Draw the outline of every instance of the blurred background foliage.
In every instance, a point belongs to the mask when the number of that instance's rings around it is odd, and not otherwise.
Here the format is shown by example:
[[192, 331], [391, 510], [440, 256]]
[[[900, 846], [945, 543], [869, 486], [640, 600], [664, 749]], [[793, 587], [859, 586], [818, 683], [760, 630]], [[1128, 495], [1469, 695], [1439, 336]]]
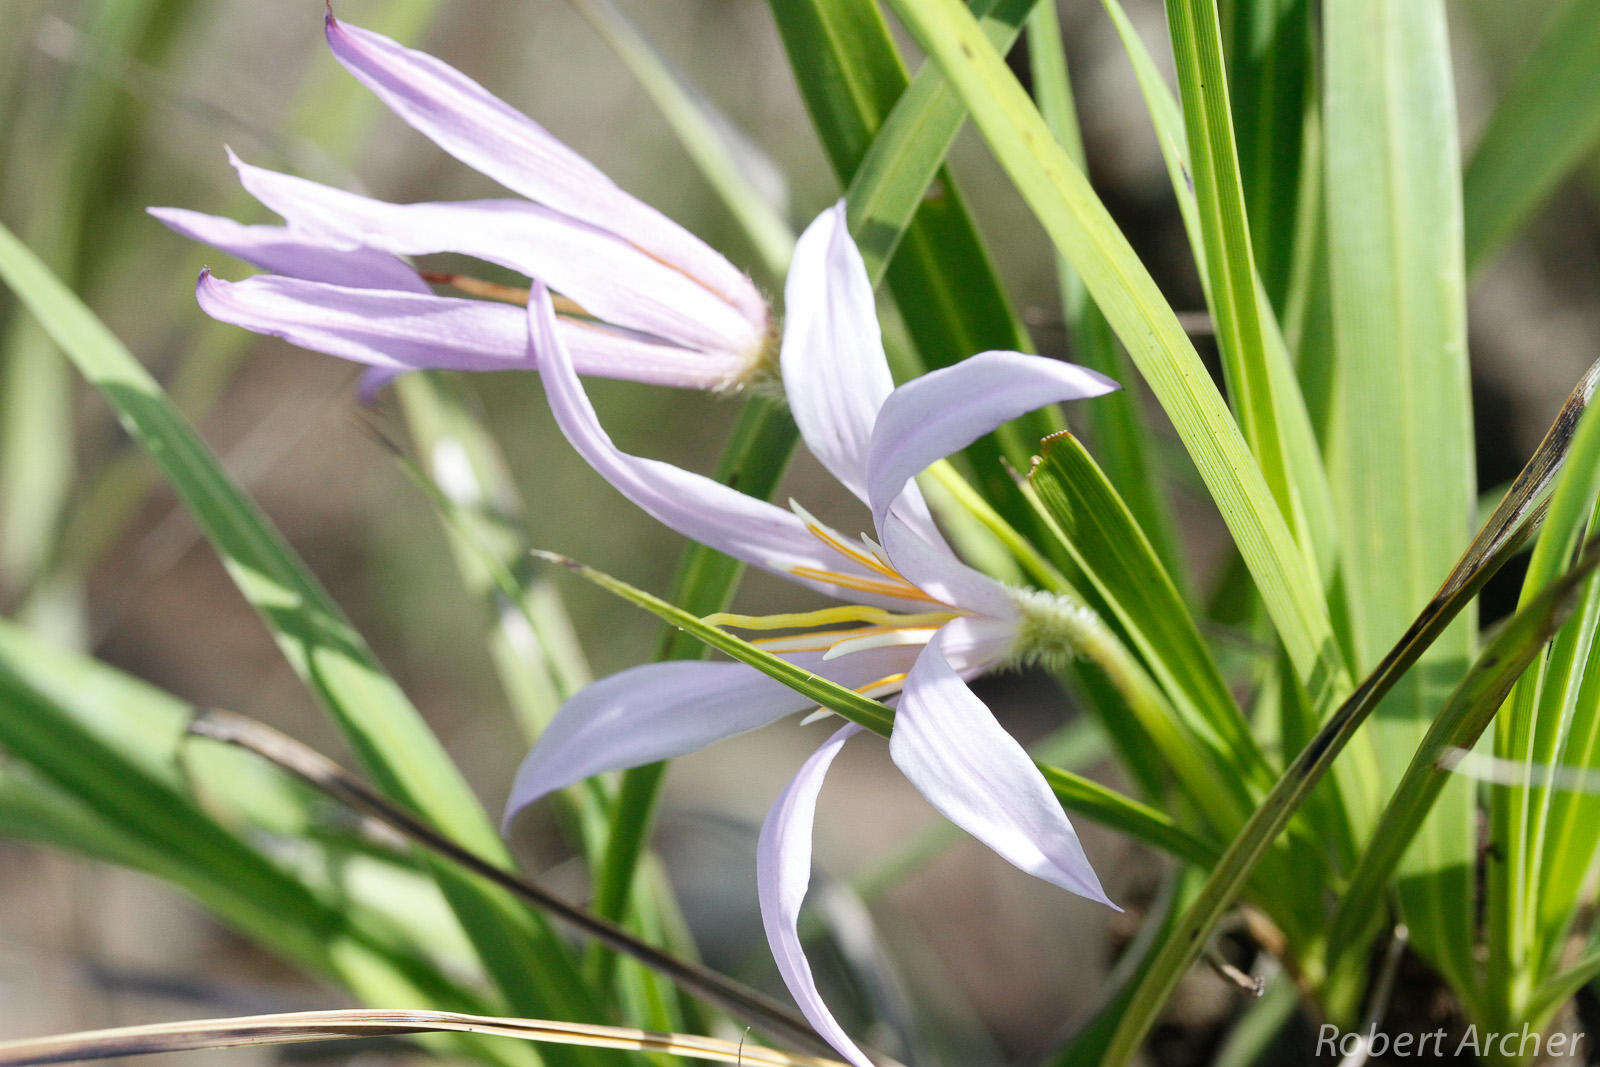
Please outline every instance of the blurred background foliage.
[[[326, 55], [312, 0], [0, 0], [0, 219], [46, 258], [167, 387], [348, 613], [441, 737], [491, 811], [498, 810], [523, 749], [480, 640], [480, 606], [463, 590], [437, 517], [385, 444], [405, 436], [392, 398], [359, 406], [352, 366], [209, 322], [194, 305], [191, 286], [202, 263], [237, 278], [244, 268], [186, 244], [143, 214], [152, 203], [265, 219], [237, 190], [223, 144], [255, 162], [399, 201], [494, 195], [493, 188], [390, 117]], [[182, 509], [31, 319], [0, 293], [0, 611], [193, 702], [242, 710], [350, 763], [336, 730], [315, 707]], [[1158, 883], [1153, 855], [1093, 826], [1083, 833], [1113, 895], [1135, 906], [1121, 919], [1023, 877], [969, 840], [872, 896], [822, 892], [820, 909], [859, 979], [855, 998], [958, 1063], [1029, 1058], [1085, 1010]], [[272, 961], [156, 881], [57, 852], [0, 839], [0, 1038], [181, 1016], [331, 1006], [334, 995]], [[339, 16], [430, 50], [533, 116], [634, 193], [700, 233], [771, 289], [774, 283], [652, 105], [590, 24], [561, 0], [343, 0]], [[1600, 168], [1588, 159], [1518, 238], [1479, 268], [1471, 297], [1471, 338], [1481, 483], [1497, 487], [1520, 467], [1573, 381], [1600, 352]], [[658, 844], [707, 961], [772, 986], [749, 862], [756, 826], [816, 732], [785, 724], [677, 761], [668, 777]], [[767, 5], [757, 0], [634, 1], [624, 8], [660, 50], [746, 138], [763, 189], [799, 225], [840, 193], [799, 98]], [[526, 504], [530, 539], [655, 590], [667, 589], [682, 544], [606, 488], [559, 439], [533, 376], [499, 374], [462, 383], [501, 441]], [[1060, 14], [1095, 185], [1176, 308], [1204, 306], [1165, 171], [1124, 53], [1096, 0], [1062, 0]], [[824, 797], [817, 856], [825, 884], [868, 872], [934, 817], [873, 747], [845, 755]], [[1071, 355], [1058, 312], [1054, 251], [983, 147], [968, 131], [951, 157], [1001, 273], [1043, 350]], [[595, 400], [621, 446], [704, 471], [719, 455], [736, 409], [713, 398], [596, 381]], [[1450, 8], [1466, 146], [1560, 0], [1459, 0]], [[563, 589], [585, 653], [597, 674], [641, 661], [656, 641], [652, 619], [576, 583]], [[1179, 447], [1159, 454], [1192, 573], [1212, 581], [1223, 533]], [[1074, 713], [1046, 679], [1011, 676], [987, 681], [983, 694], [1022, 737], [1039, 736]], [[512, 845], [550, 886], [580, 896], [586, 881], [549, 821], [523, 820]], [[1237, 1006], [1222, 980], [1197, 970], [1174, 1007], [1189, 1042]], [[779, 491], [849, 515], [809, 459], [800, 460]], [[1168, 51], [1160, 3], [1129, 0], [1128, 11], [1164, 65]], [[740, 603], [799, 603], [785, 583], [751, 574]], [[1491, 586], [1487, 618], [1510, 607], [1518, 579], [1513, 567]], [[207, 1056], [247, 1064], [275, 1054], [243, 1051]], [[362, 1053], [370, 1063], [403, 1059], [399, 1047]], [[1201, 1062], [1210, 1048], [1175, 1051]]]

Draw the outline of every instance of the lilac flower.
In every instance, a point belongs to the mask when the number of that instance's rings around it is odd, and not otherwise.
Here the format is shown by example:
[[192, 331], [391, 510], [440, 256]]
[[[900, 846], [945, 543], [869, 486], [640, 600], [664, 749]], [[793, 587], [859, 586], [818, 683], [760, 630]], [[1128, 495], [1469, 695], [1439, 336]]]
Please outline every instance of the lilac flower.
[[618, 188], [598, 169], [467, 77], [436, 59], [370, 31], [340, 23], [329, 14], [325, 33], [335, 56], [405, 121], [458, 159], [527, 198], [398, 205], [387, 203], [245, 164], [229, 152], [246, 190], [285, 220], [288, 226], [243, 226], [230, 220], [172, 208], [150, 209], [167, 226], [272, 272], [232, 284], [203, 271], [197, 287], [200, 306], [218, 319], [370, 366], [368, 388], [408, 369], [483, 370], [536, 367], [541, 353], [528, 349], [525, 311], [510, 304], [439, 295], [400, 257], [448, 251], [469, 255], [537, 280], [566, 297], [556, 328], [581, 373], [693, 388], [732, 389], [762, 376], [769, 320], [765, 300], [744, 274], [686, 230]]
[[[842, 204], [822, 215], [801, 238], [790, 270], [780, 367], [784, 388], [806, 446], [837, 479], [870, 508], [877, 537], [851, 540], [794, 505], [787, 510], [664, 463], [623, 454], [600, 427], [541, 289], [529, 305], [532, 345], [540, 352], [546, 393], [562, 432], [598, 473], [645, 511], [688, 537], [845, 602], [819, 611], [763, 617], [720, 615], [710, 621], [746, 630], [809, 630], [757, 642], [799, 665], [867, 695], [899, 698], [889, 752], [903, 773], [937, 809], [1030, 875], [1109, 904], [1070, 823], [1037, 768], [966, 685], [966, 680], [1062, 644], [1080, 605], [1046, 594], [1009, 588], [961, 563], [937, 530], [913, 477], [1010, 418], [1049, 403], [1100, 395], [1116, 387], [1099, 374], [1067, 363], [1013, 352], [985, 352], [894, 389], [882, 349], [869, 280], [846, 229]], [[595, 774], [673, 757], [808, 708], [805, 698], [743, 663], [668, 662], [635, 667], [587, 687], [563, 705], [517, 773], [507, 817], [549, 793]], [[758, 884], [765, 927], [782, 975], [803, 1011], [824, 1038], [855, 1064], [868, 1063], [819, 998], [797, 934], [797, 913], [809, 882], [811, 826], [823, 774], [856, 725], [847, 723], [810, 758], [774, 806], [760, 834]]]

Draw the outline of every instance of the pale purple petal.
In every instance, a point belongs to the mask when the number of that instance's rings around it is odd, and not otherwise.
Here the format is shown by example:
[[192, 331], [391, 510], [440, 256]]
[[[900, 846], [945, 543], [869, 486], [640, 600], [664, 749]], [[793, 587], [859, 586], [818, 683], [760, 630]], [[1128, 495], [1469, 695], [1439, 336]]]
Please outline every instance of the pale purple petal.
[[943, 604], [1002, 620], [1011, 620], [1016, 614], [1014, 600], [1004, 585], [962, 562], [937, 532], [920, 533], [921, 524], [909, 523], [903, 511], [909, 490], [878, 526], [883, 550], [896, 571], [912, 584]]
[[983, 352], [954, 365], [929, 372], [896, 389], [883, 404], [873, 431], [868, 462], [868, 493], [876, 524], [880, 524], [912, 478], [934, 462], [954, 453], [1011, 419], [1054, 402], [1095, 397], [1119, 388], [1115, 382], [1097, 372], [1065, 362], [1014, 352]]
[[872, 1063], [844, 1031], [823, 1000], [817, 988], [798, 929], [799, 912], [811, 878], [812, 836], [816, 805], [825, 774], [845, 742], [862, 728], [850, 723], [837, 731], [808, 759], [774, 804], [762, 827], [758, 843], [757, 886], [764, 927], [778, 970], [800, 1009], [817, 1033], [856, 1067], [873, 1067]]
[[[215, 318], [304, 347], [394, 373], [418, 369], [481, 371], [537, 369], [537, 351], [529, 349], [526, 311], [511, 304], [386, 290], [354, 289], [274, 275], [257, 275], [239, 282], [222, 281], [206, 272], [201, 277], [196, 292], [202, 308]], [[735, 370], [735, 361], [663, 345], [585, 322], [562, 318], [557, 325], [578, 373], [669, 386], [703, 389], [720, 387]], [[363, 396], [369, 398], [388, 381], [387, 377], [363, 382]]]
[[1023, 871], [1088, 898], [1116, 907], [1106, 896], [1074, 830], [1047, 783], [1019, 743], [1006, 732], [950, 666], [937, 638], [923, 650], [907, 679], [897, 710], [890, 742], [891, 758], [934, 808]]
[[786, 397], [808, 450], [845, 486], [866, 502], [867, 458], [872, 432], [881, 405], [894, 388], [882, 346], [872, 288], [861, 257], [847, 230], [844, 202], [822, 213], [804, 232], [797, 243], [786, 282], [781, 368]]
[[[872, 431], [881, 405], [894, 388], [882, 346], [873, 293], [862, 259], [849, 233], [843, 200], [820, 215], [797, 242], [786, 284], [785, 325], [780, 362], [786, 397], [808, 450], [850, 491], [867, 504], [867, 461]], [[903, 496], [900, 509], [907, 522], [928, 541], [943, 541], [920, 493], [913, 484]]]
[[146, 211], [169, 228], [186, 237], [211, 246], [272, 273], [348, 287], [397, 290], [426, 293], [431, 291], [415, 270], [395, 256], [367, 248], [347, 248], [320, 242], [281, 226], [241, 224], [233, 220], [178, 208], [152, 207]]
[[844, 572], [870, 581], [874, 577], [822, 544], [792, 512], [742, 493], [727, 486], [660, 461], [631, 456], [618, 450], [601, 425], [572, 365], [571, 357], [556, 335], [554, 314], [546, 290], [535, 280], [528, 309], [531, 342], [540, 355], [546, 395], [555, 418], [569, 442], [600, 475], [638, 507], [686, 537], [751, 564], [844, 599], [904, 608], [906, 602], [847, 590], [830, 581], [798, 575], [796, 569]]
[[597, 774], [635, 767], [695, 751], [721, 739], [757, 728], [809, 706], [806, 697], [744, 664], [684, 661], [649, 664], [626, 670], [585, 687], [562, 706], [517, 772], [507, 805], [506, 820], [548, 794]]
[[701, 349], [753, 355], [761, 343], [760, 328], [731, 306], [678, 271], [606, 231], [573, 220], [549, 208], [515, 199], [395, 205], [245, 163], [229, 152], [244, 188], [298, 231], [330, 241], [404, 256], [457, 251], [533, 277], [572, 299], [597, 318]]
[[622, 191], [598, 169], [550, 135], [546, 130], [489, 93], [481, 85], [434, 57], [404, 47], [385, 36], [337, 21], [330, 14], [326, 21], [326, 35], [335, 57], [402, 119], [454, 157], [517, 192], [573, 218], [606, 229], [694, 279], [740, 310], [750, 322], [765, 321], [764, 301], [748, 279], [719, 254], [665, 216]]
[[397, 370], [430, 368], [479, 371], [533, 368], [522, 309], [506, 304], [394, 291], [348, 288], [275, 275], [257, 275], [236, 283], [217, 279], [207, 271], [200, 274], [196, 296], [203, 310], [214, 318], [257, 332], [279, 337], [299, 346], [376, 367]]
[[[677, 757], [816, 705], [792, 689], [743, 663], [685, 661], [650, 664], [629, 669], [587, 686], [563, 704], [517, 772], [508, 803], [506, 819], [550, 793], [594, 775]], [[797, 653], [783, 657], [805, 669], [820, 673], [852, 689], [911, 667], [916, 650], [878, 649], [823, 663], [820, 653]]]

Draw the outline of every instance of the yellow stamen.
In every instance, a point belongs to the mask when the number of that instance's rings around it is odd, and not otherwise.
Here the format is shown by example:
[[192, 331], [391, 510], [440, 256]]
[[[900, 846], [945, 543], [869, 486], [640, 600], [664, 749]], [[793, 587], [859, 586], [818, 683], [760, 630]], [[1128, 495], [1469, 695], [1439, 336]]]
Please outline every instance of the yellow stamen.
[[[471, 295], [495, 301], [526, 307], [530, 297], [530, 290], [491, 282], [469, 275], [451, 272], [420, 271], [421, 278], [432, 284], [448, 286]], [[587, 317], [587, 313], [575, 302], [563, 296], [552, 294], [552, 303], [557, 314], [571, 316], [575, 315]]]
[[884, 647], [926, 644], [936, 631], [937, 627], [904, 627], [900, 628], [877, 628], [860, 636], [843, 638], [829, 648], [822, 659], [829, 660], [854, 653]]
[[910, 601], [942, 603], [903, 580], [898, 584], [892, 584], [863, 577], [810, 567], [798, 566], [789, 570], [794, 576], [830, 583], [855, 591]]
[[903, 684], [907, 676], [907, 672], [898, 672], [884, 677], [855, 689], [858, 694], [873, 698], [891, 693], [900, 688]]
[[[829, 659], [852, 652], [888, 644], [911, 644], [925, 642], [938, 626], [956, 617], [950, 613], [928, 616], [937, 620], [934, 625], [897, 627], [873, 626], [841, 630], [816, 631], [783, 637], [761, 639], [751, 642], [769, 651], [790, 652], [827, 651]], [[920, 635], [920, 639], [902, 637], [898, 635]]]
[[701, 621], [714, 626], [754, 630], [796, 629], [850, 622], [867, 623], [871, 626], [938, 625], [956, 616], [949, 612], [932, 612], [912, 614], [895, 613], [885, 609], [863, 605], [842, 605], [805, 612], [753, 616], [722, 612], [705, 616]]
[[822, 523], [792, 499], [789, 507], [800, 518], [810, 533], [831, 548], [850, 559], [891, 580], [901, 582], [906, 581], [884, 561], [850, 545], [836, 530]]

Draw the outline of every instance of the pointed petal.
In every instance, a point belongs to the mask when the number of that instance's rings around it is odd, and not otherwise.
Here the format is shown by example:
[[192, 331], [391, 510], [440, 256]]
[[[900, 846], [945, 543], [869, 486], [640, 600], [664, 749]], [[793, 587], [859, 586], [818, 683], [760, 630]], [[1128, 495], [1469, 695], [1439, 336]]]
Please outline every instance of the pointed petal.
[[883, 404], [873, 431], [868, 462], [868, 490], [875, 523], [880, 524], [912, 478], [934, 462], [964, 448], [979, 437], [1021, 414], [1056, 402], [1098, 396], [1118, 388], [1117, 383], [1092, 370], [1056, 360], [1013, 352], [984, 352], [949, 367], [931, 371], [896, 389]]
[[897, 710], [889, 747], [894, 762], [935, 808], [1021, 870], [1073, 892], [1111, 906], [1065, 813], [1026, 752], [998, 723], [947, 662], [939, 639], [928, 645], [909, 674]]
[[758, 843], [757, 884], [763, 923], [779, 971], [802, 1013], [820, 1035], [855, 1067], [873, 1067], [872, 1063], [846, 1033], [821, 998], [798, 931], [799, 912], [811, 877], [812, 837], [816, 803], [826, 772], [845, 742], [862, 728], [850, 723], [836, 732], [810, 757], [777, 800], [763, 824]]
[[[354, 289], [274, 275], [258, 275], [235, 283], [219, 279], [205, 272], [196, 287], [201, 307], [214, 318], [308, 348], [394, 373], [422, 368], [479, 371], [537, 369], [537, 351], [529, 353], [526, 311], [510, 304], [385, 290]], [[733, 361], [644, 340], [586, 322], [560, 319], [557, 326], [579, 373], [684, 388], [708, 389], [722, 387], [733, 370]], [[369, 398], [388, 381], [387, 377], [363, 383], [363, 395]]]
[[882, 345], [872, 289], [861, 257], [847, 229], [844, 202], [822, 213], [806, 230], [796, 245], [785, 288], [785, 324], [781, 353], [781, 369], [786, 396], [807, 447], [841, 483], [866, 502], [867, 458], [872, 432], [881, 405], [894, 388]]
[[699, 282], [736, 307], [751, 321], [764, 320], [764, 304], [751, 282], [729, 262], [676, 223], [621, 190], [597, 168], [550, 135], [545, 129], [489, 93], [481, 85], [432, 56], [406, 48], [382, 35], [335, 20], [330, 14], [326, 21], [326, 35], [334, 56], [403, 120], [454, 157], [517, 192], [570, 217], [610, 231]]
[[573, 367], [571, 357], [555, 333], [555, 320], [547, 292], [535, 281], [528, 310], [532, 345], [540, 353], [546, 394], [556, 421], [568, 440], [586, 461], [619, 492], [659, 521], [687, 537], [739, 559], [840, 598], [885, 606], [904, 607], [905, 602], [848, 591], [829, 581], [796, 576], [795, 568], [850, 573], [870, 582], [877, 579], [813, 538], [794, 513], [666, 463], [628, 455], [619, 451], [601, 426]]
[[211, 246], [272, 273], [348, 287], [397, 290], [426, 293], [432, 291], [410, 266], [392, 255], [367, 248], [346, 248], [319, 242], [281, 226], [245, 225], [226, 218], [178, 208], [150, 207], [146, 211], [178, 234]]
[[559, 291], [602, 320], [703, 349], [752, 355], [762, 342], [758, 328], [737, 310], [676, 270], [612, 234], [536, 204], [511, 199], [409, 204], [392, 204], [244, 163], [229, 151], [244, 188], [300, 232], [327, 240], [406, 256], [452, 251], [480, 258], [537, 279]]
[[[649, 664], [631, 668], [585, 687], [562, 705], [518, 771], [507, 807], [507, 821], [522, 809], [554, 791], [599, 773], [624, 769], [679, 756], [816, 706], [794, 690], [742, 663], [683, 661]], [[896, 650], [856, 655], [825, 665], [819, 652], [785, 655], [784, 659], [853, 688], [908, 668], [915, 656]]]
[[714, 742], [764, 725], [810, 706], [802, 695], [743, 664], [686, 661], [649, 664], [629, 669], [585, 687], [562, 706], [519, 769], [512, 788], [506, 815], [508, 821], [524, 808], [552, 792], [599, 773], [635, 767], [695, 751]]

